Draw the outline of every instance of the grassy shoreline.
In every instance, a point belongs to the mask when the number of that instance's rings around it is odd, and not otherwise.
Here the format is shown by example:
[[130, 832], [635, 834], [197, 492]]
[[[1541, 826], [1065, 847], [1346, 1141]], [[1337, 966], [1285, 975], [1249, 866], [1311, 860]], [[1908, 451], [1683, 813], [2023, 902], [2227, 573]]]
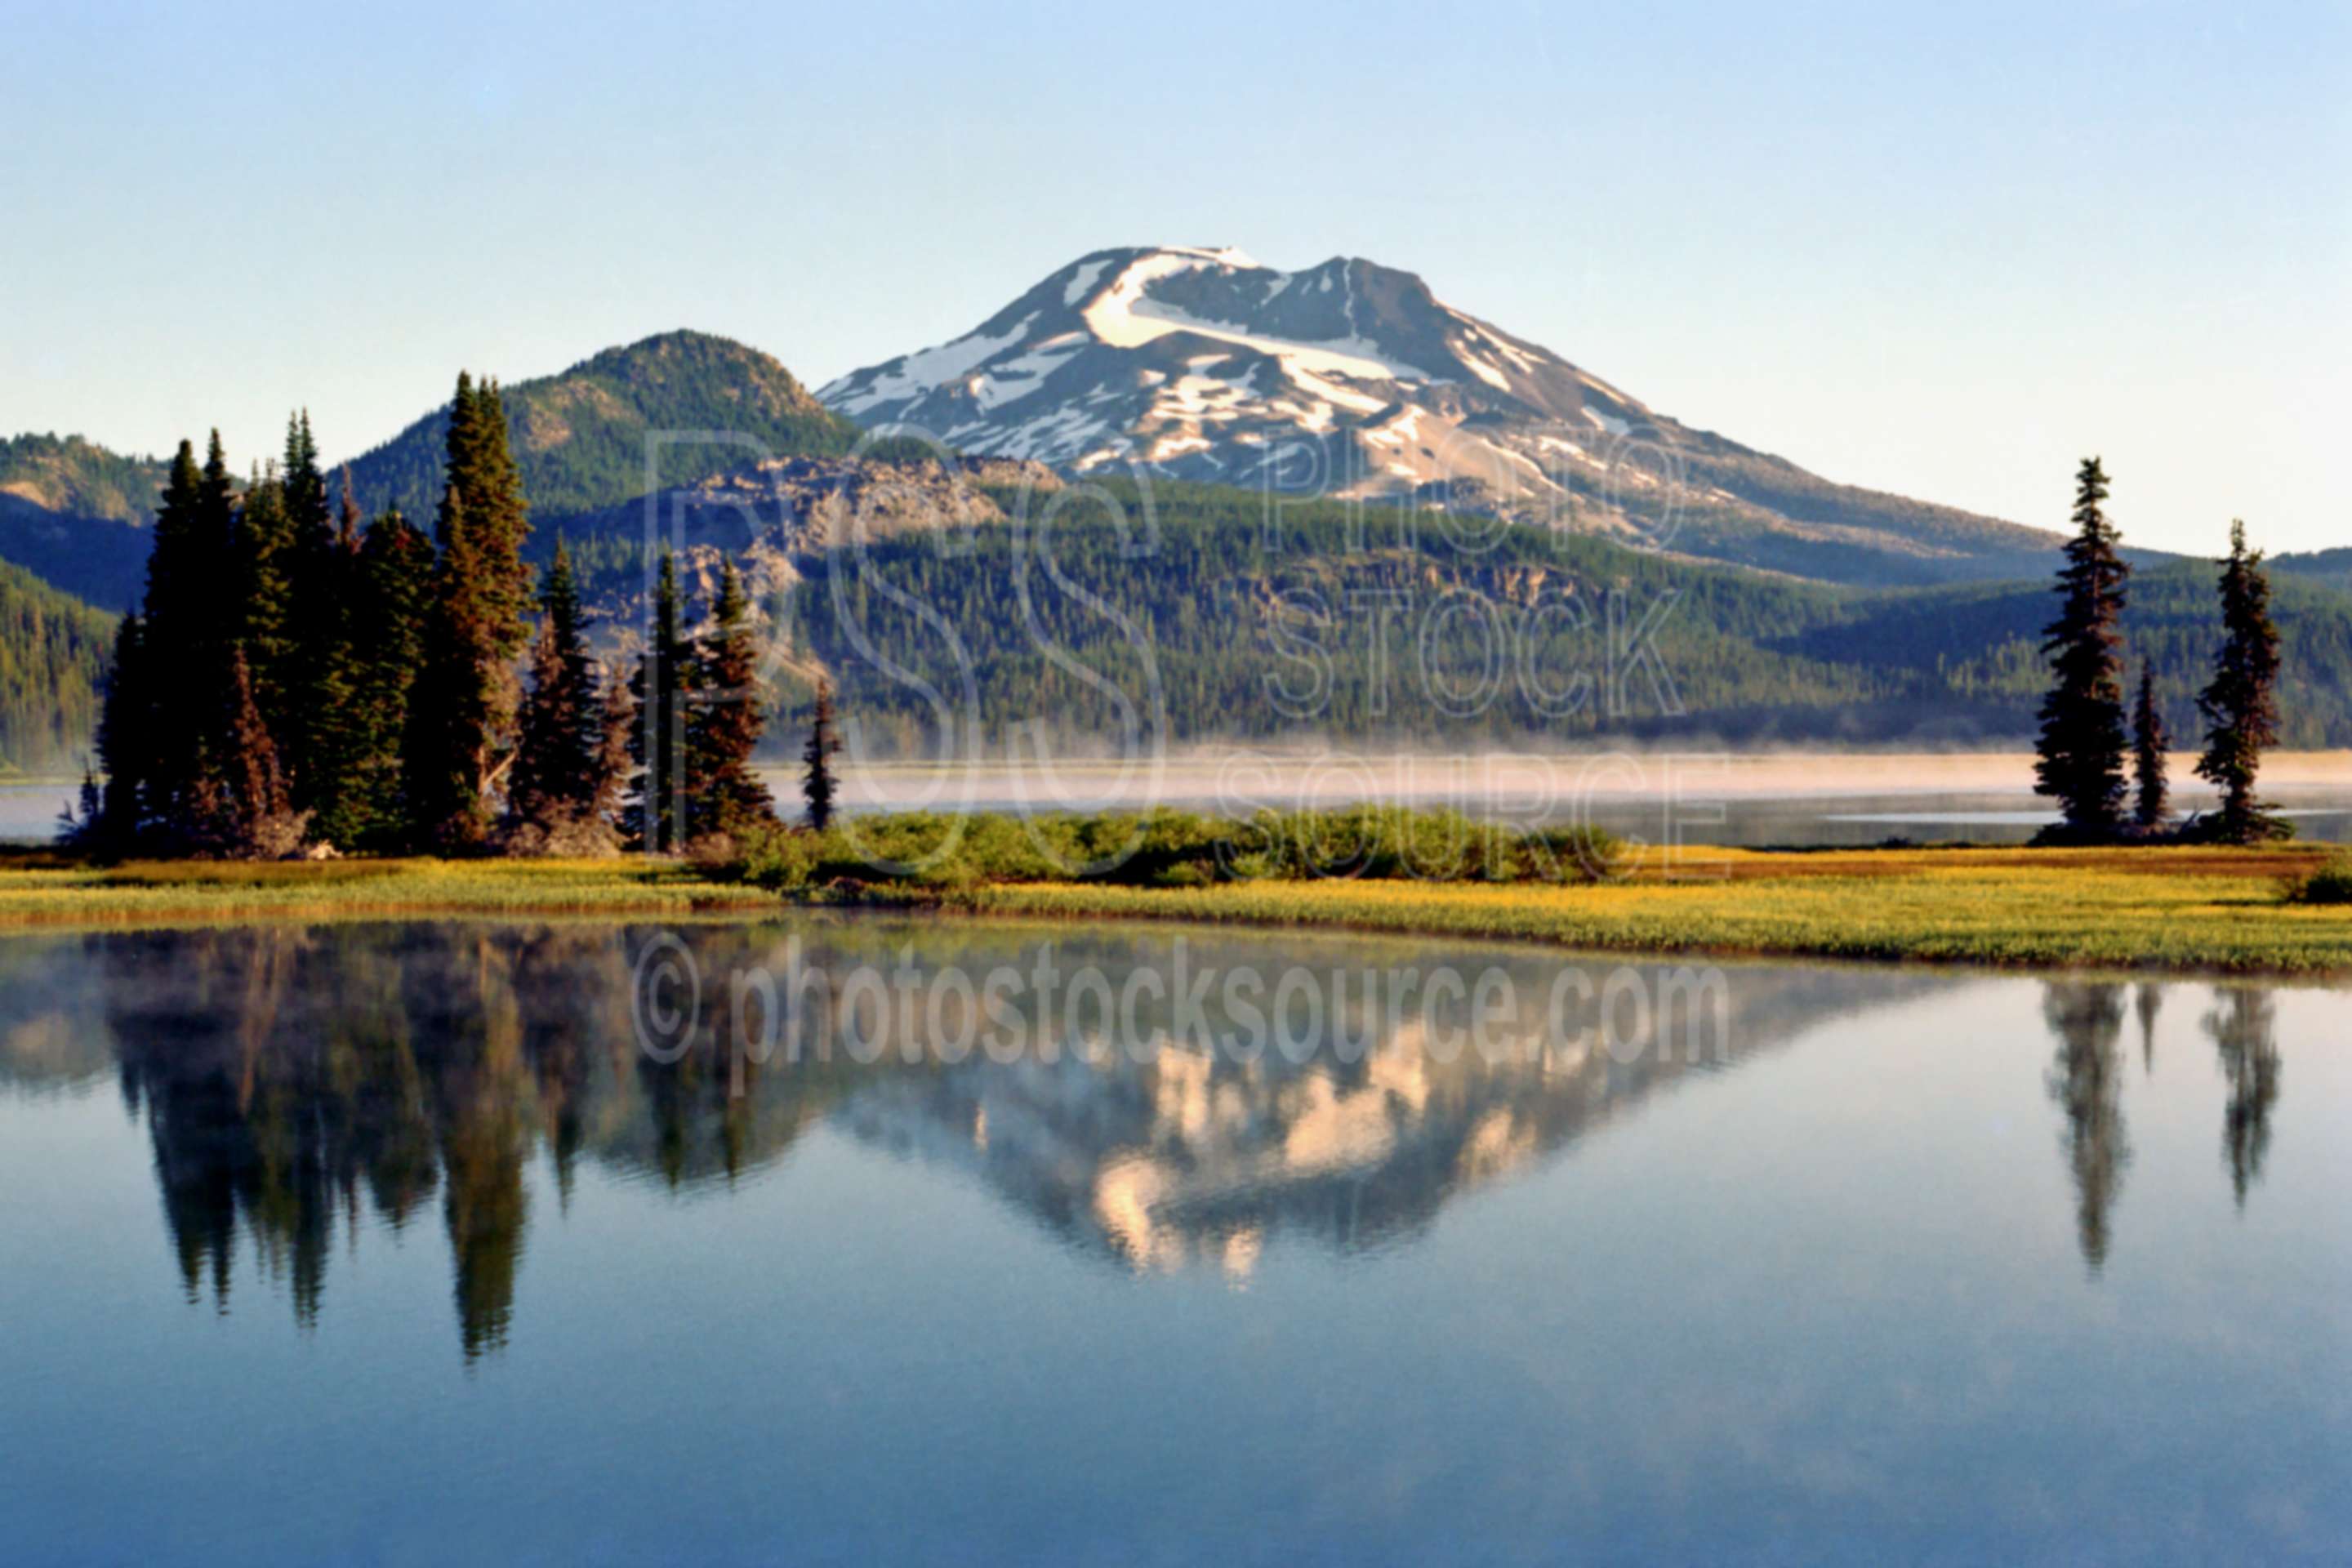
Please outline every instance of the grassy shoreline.
[[[2257, 852], [2253, 866], [2226, 870], [2208, 867], [2122, 870], [1958, 864], [1921, 868], [1873, 865], [1791, 868], [1745, 865], [1709, 884], [1644, 882], [1542, 889], [1385, 882], [1245, 885], [1167, 890], [1054, 883], [988, 888], [974, 901], [983, 914], [1063, 920], [1150, 920], [1349, 931], [1406, 936], [1497, 939], [1613, 954], [1916, 963], [1999, 969], [2056, 969], [2335, 979], [2352, 977], [2352, 909], [2290, 906], [2279, 895], [2289, 870]], [[1920, 852], [1859, 851], [1890, 859]]]
[[[1074, 920], [1150, 920], [1504, 940], [1591, 952], [2332, 977], [2352, 974], [2352, 906], [2303, 907], [2281, 901], [2282, 884], [2321, 863], [2316, 848], [2034, 850], [2000, 847], [1792, 851], [1712, 850], [1672, 880], [1654, 872], [1597, 885], [1429, 883], [1402, 880], [1274, 881], [1169, 889], [1048, 882], [987, 885], [915, 903], [945, 915]], [[641, 858], [587, 861], [353, 860], [311, 864], [156, 863], [95, 868], [57, 855], [0, 858], [0, 931], [436, 918], [723, 919], [782, 914], [794, 901], [683, 865]]]
[[639, 858], [600, 860], [525, 860], [352, 859], [321, 863], [138, 862], [103, 868], [50, 852], [0, 856], [0, 930], [131, 929], [285, 920], [312, 922], [420, 918], [656, 917], [672, 919], [775, 910], [776, 897], [755, 889], [717, 882], [689, 866]]

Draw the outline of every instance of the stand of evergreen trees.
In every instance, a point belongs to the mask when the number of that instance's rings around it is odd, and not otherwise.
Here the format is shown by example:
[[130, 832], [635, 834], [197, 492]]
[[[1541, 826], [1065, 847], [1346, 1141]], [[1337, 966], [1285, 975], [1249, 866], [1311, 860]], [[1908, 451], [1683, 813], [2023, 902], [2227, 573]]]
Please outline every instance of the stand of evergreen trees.
[[331, 503], [307, 413], [290, 419], [282, 461], [235, 484], [216, 431], [203, 463], [181, 442], [162, 495], [142, 605], [121, 622], [97, 732], [104, 783], [92, 780], [78, 837], [99, 853], [277, 858], [350, 853], [599, 854], [633, 843], [661, 852], [775, 819], [750, 763], [765, 715], [745, 596], [730, 567], [723, 577], [707, 638], [688, 636], [673, 564], [666, 559], [650, 647], [629, 681], [590, 658], [578, 584], [562, 542], [539, 582], [523, 560], [530, 514], [497, 384], [460, 374], [448, 416], [444, 485], [431, 540], [394, 509], [362, 525], [346, 476], [340, 508]]
[[[2233, 521], [2219, 588], [2222, 636], [2211, 680], [2197, 699], [2208, 735], [2196, 772], [2221, 790], [2219, 811], [2171, 829], [2165, 763], [2171, 742], [2154, 692], [2152, 666], [2143, 659], [2137, 703], [2126, 720], [2124, 694], [2124, 650], [2119, 627], [2130, 570], [2119, 554], [2119, 535], [2105, 513], [2109, 481], [2095, 456], [2078, 469], [2074, 523], [2057, 584], [2062, 610], [2044, 634], [2053, 679], [2041, 709], [2036, 791], [2058, 800], [2063, 818], [2042, 841], [2088, 844], [2177, 835], [2236, 845], [2292, 836], [2292, 829], [2254, 795], [2262, 751], [2277, 742], [2279, 723], [2275, 692], [2281, 664], [2277, 630], [2269, 615], [2270, 590], [2260, 551], [2248, 551], [2243, 521]], [[2127, 786], [2125, 769], [2128, 753], [2135, 775]]]

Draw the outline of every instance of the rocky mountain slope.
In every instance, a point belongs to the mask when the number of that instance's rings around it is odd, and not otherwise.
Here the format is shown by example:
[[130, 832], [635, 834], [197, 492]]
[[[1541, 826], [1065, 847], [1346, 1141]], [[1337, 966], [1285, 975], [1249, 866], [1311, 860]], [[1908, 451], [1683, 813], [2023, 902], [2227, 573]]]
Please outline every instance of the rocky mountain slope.
[[1034, 459], [1084, 473], [1139, 466], [1184, 479], [1423, 504], [1496, 514], [1830, 581], [1878, 585], [2037, 576], [2052, 566], [2056, 536], [1998, 520], [1827, 481], [1785, 460], [1678, 422], [1552, 352], [1438, 300], [1420, 277], [1360, 258], [1336, 258], [1297, 273], [1262, 266], [1237, 250], [1162, 247], [1100, 250], [1058, 270], [959, 339], [845, 375], [818, 391], [824, 404], [868, 426], [912, 426], [968, 452]]

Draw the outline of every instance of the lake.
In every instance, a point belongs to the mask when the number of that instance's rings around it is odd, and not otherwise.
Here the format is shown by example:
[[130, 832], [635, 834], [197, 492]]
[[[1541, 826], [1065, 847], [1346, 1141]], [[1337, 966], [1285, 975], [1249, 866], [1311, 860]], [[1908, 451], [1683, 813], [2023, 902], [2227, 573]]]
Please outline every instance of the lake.
[[[1160, 804], [1239, 816], [1258, 808], [1378, 801], [1449, 806], [1528, 822], [1584, 821], [1646, 844], [1863, 847], [1888, 841], [2021, 843], [2058, 816], [2032, 789], [2032, 758], [2020, 753], [1646, 753], [1423, 755], [1411, 753], [1306, 758], [1234, 752], [1163, 758], [1157, 766], [1067, 761], [1028, 769], [985, 763], [942, 768], [877, 763], [848, 767], [843, 780], [844, 810], [1102, 810]], [[2352, 843], [2352, 753], [2280, 752], [2266, 760], [2263, 792], [2307, 840]], [[76, 784], [0, 784], [0, 842], [49, 842]], [[2213, 792], [2189, 772], [2191, 758], [2176, 755], [2172, 788], [2178, 809], [2209, 809]], [[800, 814], [797, 773], [770, 769], [763, 776], [786, 817]]]
[[766, 925], [366, 924], [0, 938], [0, 1456], [11, 1562], [811, 1562], [2231, 1561], [2352, 1556], [2352, 1047], [2342, 990], [1822, 966], [1639, 964], [1499, 945], [808, 916]]

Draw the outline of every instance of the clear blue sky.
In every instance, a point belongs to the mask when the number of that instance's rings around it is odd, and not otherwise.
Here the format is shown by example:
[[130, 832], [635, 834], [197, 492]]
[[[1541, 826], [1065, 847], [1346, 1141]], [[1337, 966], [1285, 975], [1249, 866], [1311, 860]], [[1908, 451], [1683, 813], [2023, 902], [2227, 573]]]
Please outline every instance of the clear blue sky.
[[363, 449], [442, 398], [459, 365], [520, 380], [657, 330], [693, 325], [769, 349], [810, 382], [956, 334], [1076, 254], [1113, 243], [1234, 243], [1280, 267], [1354, 253], [1421, 272], [1443, 298], [1559, 351], [1664, 411], [1789, 456], [1829, 476], [2057, 526], [2078, 456], [2104, 453], [2127, 538], [2172, 549], [2216, 549], [2233, 513], [2275, 549], [2352, 543], [2352, 500], [2340, 462], [2352, 416], [2352, 10], [2344, 5], [1721, 6], [1651, 16], [1640, 5], [1036, 5], [988, 16], [959, 5], [423, 5], [350, 16], [328, 6], [11, 5], [0, 96], [0, 429], [69, 430], [144, 451], [217, 422], [240, 458], [275, 443], [288, 407], [307, 404], [331, 455]]

